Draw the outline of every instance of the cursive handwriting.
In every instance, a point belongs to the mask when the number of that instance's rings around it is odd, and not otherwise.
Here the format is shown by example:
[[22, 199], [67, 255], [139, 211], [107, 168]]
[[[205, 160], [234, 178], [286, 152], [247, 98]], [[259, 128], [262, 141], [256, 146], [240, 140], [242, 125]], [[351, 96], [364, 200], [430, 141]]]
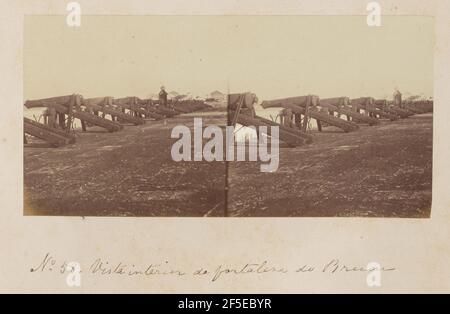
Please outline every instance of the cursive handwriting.
[[353, 272], [366, 272], [379, 271], [384, 272], [393, 271], [397, 270], [393, 267], [368, 268], [367, 266], [351, 266], [344, 264], [338, 259], [333, 259], [323, 267], [322, 272], [324, 273], [328, 273], [333, 274], [342, 272], [346, 273]]
[[222, 275], [231, 274], [239, 275], [248, 274], [256, 274], [275, 273], [287, 274], [288, 270], [282, 267], [276, 268], [278, 267], [269, 266], [267, 261], [262, 262], [264, 263], [258, 264], [246, 264], [242, 267], [236, 268], [228, 268], [222, 265], [219, 266], [215, 271], [212, 280], [214, 282], [218, 280]]
[[187, 274], [185, 272], [168, 268], [168, 262], [165, 262], [164, 265], [160, 264], [150, 264], [144, 267], [138, 267], [133, 264], [125, 264], [121, 262], [116, 264], [112, 264], [99, 258], [93, 262], [89, 268], [89, 272], [93, 274], [108, 275], [115, 275], [138, 276], [168, 275], [180, 276], [184, 276]]
[[[81, 274], [85, 269], [85, 274], [100, 276], [105, 277], [111, 276], [132, 277], [166, 276], [179, 277], [185, 277], [190, 276], [194, 278], [201, 277], [206, 277], [212, 282], [216, 282], [232, 276], [247, 276], [251, 275], [258, 276], [272, 274], [280, 275], [313, 273], [329, 275], [337, 274], [358, 273], [368, 273], [373, 271], [386, 272], [396, 271], [396, 267], [389, 267], [381, 266], [376, 268], [372, 267], [346, 264], [339, 259], [332, 259], [322, 264], [302, 264], [294, 267], [290, 267], [282, 265], [274, 265], [266, 260], [259, 263], [247, 263], [232, 266], [221, 264], [215, 267], [208, 267], [204, 266], [192, 269], [185, 269], [171, 265], [168, 261], [160, 263], [151, 263], [142, 265], [138, 265], [133, 263], [117, 262], [111, 262], [106, 259], [101, 258], [97, 258], [85, 268], [81, 267]], [[36, 273], [46, 273], [51, 272], [63, 274], [72, 272], [67, 261], [60, 261], [47, 252], [37, 265], [31, 268], [29, 272]]]

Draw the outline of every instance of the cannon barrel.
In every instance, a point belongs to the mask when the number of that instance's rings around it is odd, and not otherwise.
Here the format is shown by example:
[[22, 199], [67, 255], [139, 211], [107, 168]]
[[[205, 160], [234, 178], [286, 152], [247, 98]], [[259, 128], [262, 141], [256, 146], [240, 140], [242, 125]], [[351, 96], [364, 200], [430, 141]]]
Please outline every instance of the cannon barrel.
[[283, 107], [286, 105], [294, 105], [302, 107], [306, 107], [307, 103], [308, 103], [308, 99], [311, 99], [311, 104], [309, 105], [316, 106], [319, 104], [320, 100], [321, 99], [317, 96], [313, 95], [309, 95], [305, 96], [302, 96], [292, 97], [280, 99], [264, 101], [260, 104], [263, 108], [276, 107]]

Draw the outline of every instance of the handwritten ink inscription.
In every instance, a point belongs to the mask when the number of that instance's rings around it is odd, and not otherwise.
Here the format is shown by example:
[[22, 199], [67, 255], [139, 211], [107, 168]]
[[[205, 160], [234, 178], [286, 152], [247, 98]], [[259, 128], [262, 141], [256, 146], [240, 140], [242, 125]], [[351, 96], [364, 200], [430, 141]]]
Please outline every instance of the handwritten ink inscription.
[[[83, 268], [79, 271], [84, 274], [106, 277], [111, 276], [134, 277], [157, 277], [168, 276], [181, 278], [186, 277], [198, 278], [199, 277], [206, 278], [212, 282], [216, 282], [230, 276], [257, 275], [263, 275], [272, 274], [285, 275], [315, 273], [329, 275], [355, 273], [367, 273], [375, 271], [386, 272], [391, 272], [396, 271], [396, 267], [380, 267], [376, 269], [370, 268], [366, 266], [349, 265], [342, 262], [338, 259], [332, 259], [322, 264], [315, 265], [309, 264], [305, 264], [294, 267], [290, 267], [270, 264], [267, 260], [259, 263], [243, 263], [242, 265], [230, 267], [224, 264], [218, 265], [210, 268], [205, 266], [192, 269], [184, 269], [182, 266], [178, 267], [166, 261], [158, 263], [151, 263], [144, 265], [139, 265], [131, 263], [119, 262], [111, 262], [105, 259], [97, 258]], [[34, 267], [29, 270], [33, 273], [58, 273], [62, 275], [70, 272], [70, 268], [67, 267], [69, 261], [58, 260], [48, 252], [41, 261]]]

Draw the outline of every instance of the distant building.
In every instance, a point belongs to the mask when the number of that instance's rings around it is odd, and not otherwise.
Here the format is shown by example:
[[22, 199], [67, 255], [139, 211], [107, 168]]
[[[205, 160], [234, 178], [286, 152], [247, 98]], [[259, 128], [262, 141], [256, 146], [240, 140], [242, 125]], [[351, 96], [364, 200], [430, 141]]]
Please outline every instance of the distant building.
[[226, 95], [219, 91], [216, 90], [212, 92], [206, 97], [209, 99], [217, 101], [224, 101], [226, 97]]
[[172, 91], [168, 93], [168, 99], [177, 99], [177, 98], [179, 95], [180, 94], [175, 91]]

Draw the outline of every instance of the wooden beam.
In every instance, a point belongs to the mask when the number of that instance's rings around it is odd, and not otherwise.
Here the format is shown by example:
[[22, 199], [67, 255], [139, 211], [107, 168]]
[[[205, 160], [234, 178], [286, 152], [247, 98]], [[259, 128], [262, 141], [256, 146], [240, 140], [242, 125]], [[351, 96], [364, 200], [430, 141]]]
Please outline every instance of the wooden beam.
[[54, 128], [49, 126], [32, 120], [24, 117], [24, 123], [30, 124], [40, 128], [59, 135], [68, 139], [69, 142], [68, 143], [72, 144], [76, 142], [76, 138], [73, 134], [65, 132], [65, 131], [60, 129]]
[[313, 141], [313, 136], [304, 132], [303, 132], [299, 129], [292, 128], [281, 125], [271, 120], [263, 118], [259, 116], [255, 116], [254, 118], [262, 123], [272, 126], [277, 126], [281, 129], [287, 132], [289, 132], [298, 137], [302, 138], [306, 144], [311, 144]]
[[75, 137], [70, 135], [65, 132], [61, 130], [55, 129], [27, 118], [24, 118], [24, 131], [25, 133], [45, 141], [54, 147], [60, 147], [69, 144], [75, 143]]
[[[95, 115], [84, 111], [74, 111], [73, 115], [75, 119], [76, 118], [100, 127], [104, 128], [110, 132], [115, 132], [120, 130], [123, 129], [123, 126], [116, 122], [111, 121]], [[57, 112], [62, 113], [67, 113], [69, 109], [61, 105], [53, 105]]]
[[123, 126], [116, 122], [111, 121], [87, 112], [81, 112], [78, 111], [74, 112], [74, 117], [100, 127], [104, 128], [109, 132], [114, 132], [119, 131], [123, 129]]

